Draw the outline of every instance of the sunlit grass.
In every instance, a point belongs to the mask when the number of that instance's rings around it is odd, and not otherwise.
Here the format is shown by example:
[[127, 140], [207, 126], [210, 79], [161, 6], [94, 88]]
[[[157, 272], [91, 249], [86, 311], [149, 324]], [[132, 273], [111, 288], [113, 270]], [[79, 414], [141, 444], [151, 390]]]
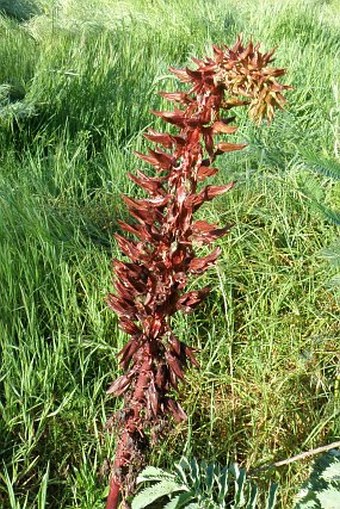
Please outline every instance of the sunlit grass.
[[[178, 334], [198, 349], [201, 369], [190, 372], [181, 398], [190, 420], [176, 429], [153, 452], [151, 461], [167, 466], [184, 451], [205, 459], [226, 461], [228, 456], [250, 468], [339, 438], [339, 299], [327, 286], [332, 271], [319, 252], [336, 238], [336, 229], [309, 208], [300, 188], [309, 175], [304, 164], [306, 150], [327, 157], [336, 157], [337, 109], [334, 86], [339, 80], [340, 17], [336, 2], [306, 1], [273, 2], [226, 1], [105, 0], [89, 1], [35, 2], [42, 14], [23, 21], [4, 16], [0, 18], [0, 84], [7, 85], [0, 97], [1, 170], [0, 175], [0, 341], [1, 355], [0, 378], [0, 508], [102, 508], [106, 479], [105, 460], [113, 455], [115, 437], [105, 432], [105, 420], [120, 403], [104, 397], [106, 387], [118, 372], [116, 355], [126, 339], [118, 330], [116, 317], [106, 309], [105, 296], [111, 287], [111, 258], [119, 254], [113, 238], [118, 219], [126, 214], [119, 195], [138, 192], [125, 175], [140, 165], [132, 154], [143, 147], [142, 133], [149, 125], [160, 126], [149, 110], [167, 107], [156, 91], [175, 86], [168, 72], [169, 65], [186, 65], [192, 55], [203, 55], [212, 43], [233, 43], [238, 32], [261, 42], [264, 49], [277, 45], [277, 64], [287, 68], [287, 81], [295, 87], [288, 97], [290, 106], [269, 126], [255, 127], [241, 114], [238, 139], [250, 144], [243, 152], [221, 158], [219, 183], [237, 179], [237, 188], [201, 212], [208, 219], [234, 225], [229, 236], [221, 242], [223, 253], [216, 267], [198, 283], [212, 285], [210, 298], [195, 314], [174, 320]], [[300, 481], [307, 473], [305, 464], [294, 464], [270, 475], [281, 483], [279, 508], [289, 508]], [[326, 182], [323, 195], [328, 204], [339, 204], [339, 189]]]

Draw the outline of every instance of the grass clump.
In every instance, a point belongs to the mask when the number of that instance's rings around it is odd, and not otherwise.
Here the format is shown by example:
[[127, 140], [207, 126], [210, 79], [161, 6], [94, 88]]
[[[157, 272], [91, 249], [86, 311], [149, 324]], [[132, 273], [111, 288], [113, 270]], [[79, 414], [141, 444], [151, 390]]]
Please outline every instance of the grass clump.
[[35, 16], [41, 13], [41, 6], [39, 5], [39, 1], [31, 0], [0, 0], [0, 12], [16, 20], [21, 21], [26, 21]]

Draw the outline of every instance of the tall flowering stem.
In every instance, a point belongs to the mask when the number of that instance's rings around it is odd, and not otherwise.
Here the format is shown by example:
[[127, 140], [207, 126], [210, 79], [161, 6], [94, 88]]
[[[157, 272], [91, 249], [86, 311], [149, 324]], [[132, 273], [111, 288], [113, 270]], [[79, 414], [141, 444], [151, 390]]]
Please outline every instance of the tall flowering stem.
[[229, 191], [235, 183], [218, 186], [201, 184], [219, 170], [212, 165], [219, 154], [243, 149], [246, 145], [222, 140], [227, 135], [233, 135], [237, 129], [229, 112], [233, 108], [246, 105], [252, 118], [257, 122], [265, 118], [271, 121], [276, 107], [282, 108], [285, 101], [282, 93], [288, 86], [280, 84], [276, 79], [286, 71], [269, 67], [274, 52], [262, 53], [250, 42], [245, 48], [239, 38], [233, 48], [213, 46], [213, 57], [202, 60], [193, 59], [196, 69], [171, 69], [172, 73], [189, 86], [187, 92], [161, 93], [163, 97], [177, 104], [173, 111], [152, 113], [178, 128], [176, 134], [150, 131], [144, 136], [156, 146], [145, 154], [137, 153], [140, 159], [154, 167], [154, 174], [150, 176], [139, 170], [128, 176], [149, 195], [146, 199], [123, 197], [133, 221], [120, 223], [120, 227], [129, 236], [116, 235], [119, 248], [125, 257], [124, 261], [114, 259], [115, 281], [115, 293], [108, 296], [108, 305], [118, 314], [120, 328], [129, 335], [130, 339], [119, 354], [121, 366], [124, 372], [108, 389], [109, 394], [124, 397], [124, 407], [114, 417], [119, 429], [119, 435], [106, 509], [117, 509], [120, 497], [124, 498], [133, 492], [136, 474], [143, 464], [144, 454], [164, 425], [170, 414], [178, 422], [186, 418], [184, 409], [169, 395], [177, 390], [179, 381], [183, 380], [186, 367], [191, 364], [198, 366], [193, 349], [178, 339], [171, 329], [171, 317], [178, 311], [191, 312], [202, 302], [209, 292], [209, 288], [193, 291], [186, 291], [189, 276], [202, 274], [213, 265], [220, 253], [219, 246], [204, 257], [197, 257], [194, 246], [207, 245], [226, 234], [230, 228], [194, 219], [194, 213], [206, 202]]

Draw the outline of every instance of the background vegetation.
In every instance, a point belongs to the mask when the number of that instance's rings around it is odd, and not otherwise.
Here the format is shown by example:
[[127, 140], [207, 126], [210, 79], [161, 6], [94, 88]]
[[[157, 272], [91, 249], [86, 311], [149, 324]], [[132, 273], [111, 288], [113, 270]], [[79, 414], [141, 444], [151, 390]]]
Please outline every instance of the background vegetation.
[[[156, 91], [176, 88], [167, 67], [186, 65], [192, 56], [203, 56], [214, 42], [232, 44], [239, 32], [262, 43], [262, 48], [278, 47], [276, 63], [288, 69], [288, 82], [295, 87], [289, 94], [289, 108], [278, 116], [271, 126], [254, 127], [241, 113], [238, 140], [250, 144], [244, 152], [224, 156], [219, 162], [221, 183], [237, 178], [237, 188], [202, 212], [209, 220], [235, 224], [230, 235], [220, 242], [224, 252], [216, 268], [203, 277], [213, 290], [208, 300], [193, 316], [177, 318], [178, 335], [200, 350], [201, 369], [190, 372], [181, 402], [190, 417], [186, 424], [179, 426], [155, 451], [150, 462], [167, 468], [184, 452], [211, 461], [237, 460], [246, 468], [290, 456], [302, 450], [340, 438], [339, 323], [339, 295], [327, 286], [333, 270], [319, 252], [337, 239], [337, 228], [309, 207], [306, 191], [311, 181], [318, 184], [324, 205], [340, 210], [340, 185], [309, 173], [309, 158], [335, 163], [339, 156], [340, 5], [338, 0], [241, 1], [231, 0], [94, 0], [85, 2], [81, 0], [0, 1], [0, 168], [0, 450], [0, 508], [102, 508], [106, 482], [105, 461], [113, 455], [115, 435], [105, 432], [106, 419], [120, 404], [105, 397], [105, 389], [118, 373], [116, 354], [126, 340], [113, 313], [107, 310], [104, 299], [111, 286], [111, 258], [119, 254], [112, 236], [118, 220], [125, 215], [120, 193], [136, 194], [137, 190], [125, 175], [140, 165], [132, 152], [143, 147], [142, 132], [160, 122], [149, 111], [165, 106]], [[259, 483], [272, 479], [280, 482], [279, 507], [287, 509], [308, 471], [306, 463], [290, 465], [260, 478]]]

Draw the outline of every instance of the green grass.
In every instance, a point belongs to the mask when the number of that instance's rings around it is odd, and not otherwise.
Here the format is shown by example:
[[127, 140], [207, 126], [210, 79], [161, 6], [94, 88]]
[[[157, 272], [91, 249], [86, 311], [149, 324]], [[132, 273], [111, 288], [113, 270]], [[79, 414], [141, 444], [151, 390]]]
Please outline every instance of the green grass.
[[[332, 271], [319, 252], [337, 238], [338, 230], [310, 208], [301, 190], [310, 178], [305, 162], [306, 151], [335, 160], [338, 146], [339, 105], [335, 90], [340, 77], [340, 6], [338, 1], [297, 0], [281, 3], [267, 0], [259, 6], [252, 1], [115, 0], [35, 2], [41, 14], [20, 22], [18, 15], [0, 18], [0, 88], [0, 167], [0, 445], [0, 507], [4, 509], [102, 508], [107, 481], [106, 458], [113, 458], [115, 435], [105, 431], [105, 421], [121, 403], [105, 397], [105, 389], [118, 373], [116, 354], [127, 338], [118, 330], [116, 317], [106, 309], [105, 296], [111, 288], [110, 260], [119, 254], [113, 238], [118, 219], [126, 214], [119, 195], [139, 193], [125, 175], [140, 165], [132, 153], [145, 145], [141, 135], [148, 126], [161, 126], [149, 110], [167, 107], [156, 91], [178, 87], [168, 71], [169, 65], [186, 65], [192, 55], [202, 56], [214, 42], [232, 44], [239, 32], [262, 42], [265, 49], [278, 45], [276, 63], [288, 69], [286, 81], [294, 86], [287, 111], [279, 113], [272, 126], [253, 127], [243, 114], [239, 114], [239, 139], [250, 143], [245, 151], [220, 158], [218, 182], [238, 178], [237, 188], [202, 212], [207, 219], [235, 224], [229, 236], [221, 242], [223, 253], [216, 268], [193, 285], [211, 284], [211, 297], [193, 316], [176, 318], [174, 325], [180, 337], [200, 349], [201, 369], [190, 372], [181, 398], [190, 420], [177, 428], [154, 451], [150, 460], [167, 468], [184, 451], [208, 460], [233, 458], [248, 468], [287, 457], [309, 448], [339, 439], [339, 297], [326, 286]], [[279, 508], [287, 509], [308, 471], [307, 464], [292, 464], [269, 475], [280, 483]], [[324, 202], [332, 208], [339, 207], [339, 188], [322, 178]], [[266, 485], [267, 474], [259, 480]]]

